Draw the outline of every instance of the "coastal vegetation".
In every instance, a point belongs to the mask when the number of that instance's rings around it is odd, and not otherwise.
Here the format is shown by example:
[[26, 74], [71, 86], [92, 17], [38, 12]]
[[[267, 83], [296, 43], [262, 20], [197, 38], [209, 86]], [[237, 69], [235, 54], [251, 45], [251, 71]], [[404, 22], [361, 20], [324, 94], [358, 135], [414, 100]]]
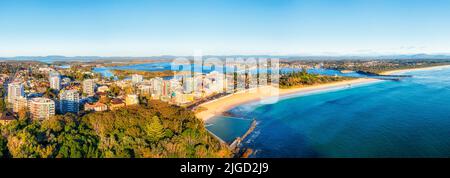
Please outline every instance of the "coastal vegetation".
[[417, 60], [391, 60], [389, 61], [376, 61], [354, 62], [349, 65], [348, 66], [348, 62], [339, 61], [335, 61], [333, 65], [329, 68], [343, 71], [344, 70], [357, 71], [369, 74], [381, 74], [384, 72], [397, 70], [412, 69], [431, 67], [446, 65], [450, 65], [450, 61], [430, 60], [429, 61], [425, 60], [415, 61]]
[[335, 82], [353, 79], [353, 78], [348, 77], [336, 76], [328, 76], [313, 74], [309, 74], [304, 68], [304, 70], [296, 72], [287, 73], [283, 74], [280, 78], [279, 87], [282, 88], [289, 88], [305, 86]]
[[143, 78], [148, 79], [158, 77], [167, 77], [174, 76], [175, 74], [175, 72], [170, 70], [160, 71], [149, 71], [131, 70], [124, 70], [114, 69], [110, 71], [121, 80], [122, 80], [134, 74], [138, 74], [143, 76]]
[[61, 74], [72, 79], [73, 80], [82, 81], [86, 79], [91, 79], [100, 77], [100, 74], [94, 73], [92, 72], [93, 68], [92, 66], [82, 65], [71, 65], [69, 69], [63, 70]]
[[450, 65], [450, 60], [445, 58], [441, 59], [376, 59], [365, 58], [345, 59], [331, 59], [315, 58], [317, 59], [299, 60], [292, 59], [288, 60], [284, 60], [280, 62], [280, 67], [308, 68], [306, 69], [315, 68], [322, 68], [329, 69], [338, 70], [342, 72], [349, 72], [354, 71], [367, 74], [375, 74], [373, 75], [381, 74], [388, 71], [410, 69], [423, 68], [446, 65]]
[[147, 104], [127, 107], [114, 111], [89, 113], [81, 117], [72, 114], [58, 115], [43, 121], [34, 121], [25, 116], [1, 127], [0, 146], [0, 157], [29, 158], [142, 158], [175, 157], [197, 158], [212, 157], [231, 157], [231, 153], [228, 148], [210, 135], [204, 127], [202, 121], [196, 118], [191, 111], [159, 101], [149, 100]]

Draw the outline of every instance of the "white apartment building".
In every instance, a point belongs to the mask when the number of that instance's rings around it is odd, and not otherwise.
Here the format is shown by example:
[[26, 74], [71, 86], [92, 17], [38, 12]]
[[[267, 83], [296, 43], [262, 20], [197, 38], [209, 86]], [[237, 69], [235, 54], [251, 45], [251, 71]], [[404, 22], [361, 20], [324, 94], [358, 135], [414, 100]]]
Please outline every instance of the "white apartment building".
[[49, 76], [50, 88], [54, 89], [59, 91], [61, 88], [61, 77], [59, 73], [57, 72], [50, 72]]
[[24, 97], [25, 95], [24, 91], [24, 87], [22, 83], [14, 82], [16, 83], [10, 83], [8, 86], [8, 93], [7, 99], [8, 103], [9, 103], [13, 104], [17, 98]]
[[83, 84], [83, 93], [87, 94], [87, 96], [94, 96], [95, 94], [95, 90], [96, 84], [94, 80], [92, 79], [86, 79], [85, 81], [84, 79], [82, 86]]
[[27, 111], [28, 105], [28, 101], [26, 97], [21, 97], [23, 96], [16, 98], [15, 101], [12, 106], [13, 106], [13, 112], [20, 112], [18, 111], [25, 109], [23, 110]]
[[143, 76], [138, 74], [133, 74], [132, 77], [132, 84], [137, 84], [142, 82], [143, 80]]
[[55, 103], [53, 100], [46, 98], [34, 98], [29, 101], [29, 109], [31, 116], [32, 119], [38, 120], [42, 120], [50, 118], [50, 117], [55, 115]]

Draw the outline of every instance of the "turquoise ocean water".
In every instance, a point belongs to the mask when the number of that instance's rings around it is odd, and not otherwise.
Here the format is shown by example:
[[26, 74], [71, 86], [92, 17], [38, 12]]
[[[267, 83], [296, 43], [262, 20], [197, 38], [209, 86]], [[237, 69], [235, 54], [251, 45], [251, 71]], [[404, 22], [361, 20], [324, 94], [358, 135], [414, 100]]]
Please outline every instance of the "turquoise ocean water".
[[258, 125], [256, 129], [244, 143], [244, 146], [252, 148], [256, 151], [253, 157], [450, 157], [450, 67], [437, 69], [409, 72], [413, 77], [400, 82], [390, 81], [385, 81], [344, 89], [324, 92], [302, 96], [292, 96], [281, 100], [275, 104], [263, 105], [256, 103], [244, 104], [229, 111], [236, 117], [217, 117], [208, 121], [207, 128], [226, 141], [231, 141], [236, 137], [244, 133], [253, 118], [257, 119]]

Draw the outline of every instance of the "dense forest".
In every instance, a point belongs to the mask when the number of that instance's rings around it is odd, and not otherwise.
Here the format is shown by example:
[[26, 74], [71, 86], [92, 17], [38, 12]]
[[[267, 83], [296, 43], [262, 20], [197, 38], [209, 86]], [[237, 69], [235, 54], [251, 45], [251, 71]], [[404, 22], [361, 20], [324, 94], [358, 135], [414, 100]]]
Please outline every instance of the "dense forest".
[[283, 74], [280, 78], [279, 84], [281, 89], [282, 88], [288, 88], [305, 86], [319, 84], [341, 81], [352, 79], [352, 78], [347, 77], [335, 76], [328, 76], [313, 74], [308, 74], [306, 70], [302, 70], [302, 71]]
[[81, 117], [70, 114], [56, 116], [50, 119], [40, 122], [31, 120], [25, 116], [6, 125], [1, 127], [0, 148], [0, 157], [29, 158], [144, 158], [177, 157], [197, 158], [212, 157], [228, 157], [232, 156], [228, 148], [210, 135], [205, 128], [201, 120], [197, 119], [191, 111], [159, 101], [152, 101], [145, 105], [129, 107], [114, 111], [89, 113]]

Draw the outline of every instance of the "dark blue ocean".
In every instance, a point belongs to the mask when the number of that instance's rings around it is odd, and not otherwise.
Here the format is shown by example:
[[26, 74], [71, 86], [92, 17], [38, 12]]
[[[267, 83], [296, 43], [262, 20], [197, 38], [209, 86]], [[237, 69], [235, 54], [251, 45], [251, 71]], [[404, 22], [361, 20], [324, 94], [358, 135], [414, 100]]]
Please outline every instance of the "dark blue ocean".
[[275, 104], [263, 105], [252, 103], [233, 108], [230, 112], [237, 118], [223, 117], [218, 117], [208, 121], [207, 128], [226, 141], [230, 141], [244, 133], [252, 119], [255, 118], [258, 122], [257, 128], [245, 141], [244, 146], [251, 148], [256, 151], [253, 157], [372, 157], [450, 157], [450, 68], [409, 72], [413, 77], [400, 82], [390, 81], [385, 81], [349, 88], [301, 96], [292, 96], [279, 101]]

